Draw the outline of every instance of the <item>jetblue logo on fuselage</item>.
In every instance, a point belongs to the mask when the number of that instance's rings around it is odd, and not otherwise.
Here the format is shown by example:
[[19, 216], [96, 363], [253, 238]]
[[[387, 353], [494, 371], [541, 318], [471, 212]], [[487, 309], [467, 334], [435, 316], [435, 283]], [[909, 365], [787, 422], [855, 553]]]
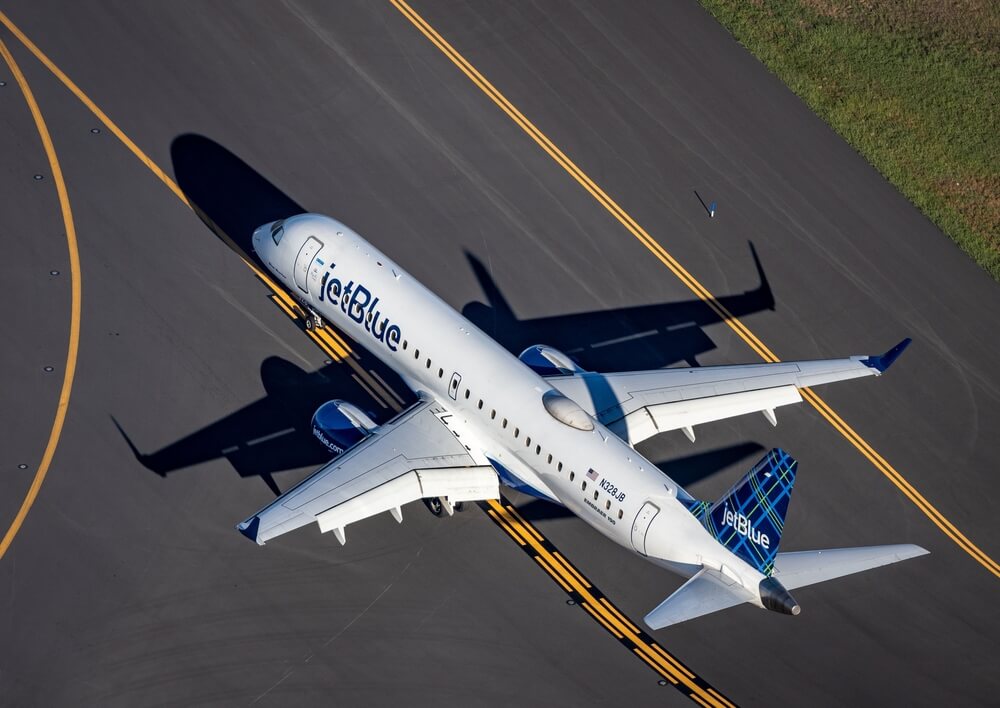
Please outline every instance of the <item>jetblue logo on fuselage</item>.
[[729, 510], [727, 502], [723, 514], [723, 525], [732, 526], [737, 533], [746, 537], [754, 544], [761, 546], [765, 549], [769, 549], [769, 538], [767, 534], [761, 532], [752, 525], [750, 518], [740, 513]]
[[350, 319], [359, 324], [377, 340], [394, 352], [398, 350], [398, 346], [402, 338], [400, 327], [392, 323], [378, 310], [379, 298], [363, 285], [352, 280], [345, 284], [339, 279], [332, 276], [332, 272], [337, 266], [332, 262], [323, 276], [318, 297], [320, 302], [328, 301], [332, 306], [338, 306]]

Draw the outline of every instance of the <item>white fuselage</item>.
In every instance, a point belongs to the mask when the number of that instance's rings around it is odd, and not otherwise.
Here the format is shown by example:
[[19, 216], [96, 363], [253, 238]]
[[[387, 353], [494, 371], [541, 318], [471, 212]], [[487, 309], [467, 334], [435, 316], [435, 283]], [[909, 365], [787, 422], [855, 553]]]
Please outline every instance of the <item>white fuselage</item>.
[[555, 419], [542, 405], [542, 395], [554, 387], [365, 240], [339, 222], [324, 216], [305, 214], [284, 220], [279, 244], [272, 238], [269, 224], [254, 233], [254, 247], [260, 258], [295, 296], [398, 373], [413, 390], [429, 393], [454, 415], [449, 424], [479, 463], [503, 467], [524, 484], [560, 503], [603, 534], [628, 549], [686, 576], [695, 573], [702, 565], [719, 569], [748, 588], [755, 588], [764, 576], [719, 544], [676, 497], [684, 492], [655, 466], [595, 419], [593, 431], [579, 430]]

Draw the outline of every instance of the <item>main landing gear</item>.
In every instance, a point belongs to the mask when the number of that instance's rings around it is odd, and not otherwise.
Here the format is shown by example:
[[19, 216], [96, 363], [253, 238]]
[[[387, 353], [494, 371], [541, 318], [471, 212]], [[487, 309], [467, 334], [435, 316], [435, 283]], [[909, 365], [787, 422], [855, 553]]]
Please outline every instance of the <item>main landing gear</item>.
[[433, 515], [440, 517], [445, 511], [449, 517], [457, 511], [462, 511], [463, 506], [463, 502], [457, 502], [453, 504], [449, 501], [447, 497], [431, 497], [423, 499], [426, 505]]

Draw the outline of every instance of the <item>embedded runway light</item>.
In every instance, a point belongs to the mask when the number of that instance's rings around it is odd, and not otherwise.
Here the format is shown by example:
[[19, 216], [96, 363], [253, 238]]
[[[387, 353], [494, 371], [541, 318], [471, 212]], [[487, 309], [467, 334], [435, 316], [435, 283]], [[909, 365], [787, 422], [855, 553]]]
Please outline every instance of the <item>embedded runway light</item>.
[[35, 174], [33, 177], [34, 180], [38, 181], [43, 179], [44, 178], [43, 175], [39, 174]]
[[98, 128], [93, 128], [89, 131], [93, 134], [97, 134], [101, 133], [101, 130]]
[[56, 270], [51, 270], [50, 273], [51, 276], [58, 276], [60, 273], [60, 271]]
[[0, 87], [4, 87], [6, 86], [6, 82], [4, 81], [0, 81]]
[[21, 463], [22, 464], [18, 464], [18, 469], [27, 469], [27, 464]]
[[51, 366], [45, 366], [44, 369], [45, 372], [50, 372], [54, 371], [54, 368]]

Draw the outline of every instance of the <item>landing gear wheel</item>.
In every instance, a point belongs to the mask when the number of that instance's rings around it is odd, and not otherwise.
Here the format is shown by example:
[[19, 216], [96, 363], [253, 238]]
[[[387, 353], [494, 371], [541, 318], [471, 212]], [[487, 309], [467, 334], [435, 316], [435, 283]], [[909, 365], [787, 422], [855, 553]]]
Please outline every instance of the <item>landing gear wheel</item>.
[[462, 512], [464, 503], [462, 502], [457, 502], [453, 504], [453, 508], [455, 512]]
[[311, 315], [307, 315], [304, 320], [305, 330], [310, 331], [314, 329], [315, 325], [314, 317]]
[[427, 506], [431, 513], [438, 517], [442, 516], [443, 510], [443, 505], [439, 497], [433, 497], [425, 500]]

